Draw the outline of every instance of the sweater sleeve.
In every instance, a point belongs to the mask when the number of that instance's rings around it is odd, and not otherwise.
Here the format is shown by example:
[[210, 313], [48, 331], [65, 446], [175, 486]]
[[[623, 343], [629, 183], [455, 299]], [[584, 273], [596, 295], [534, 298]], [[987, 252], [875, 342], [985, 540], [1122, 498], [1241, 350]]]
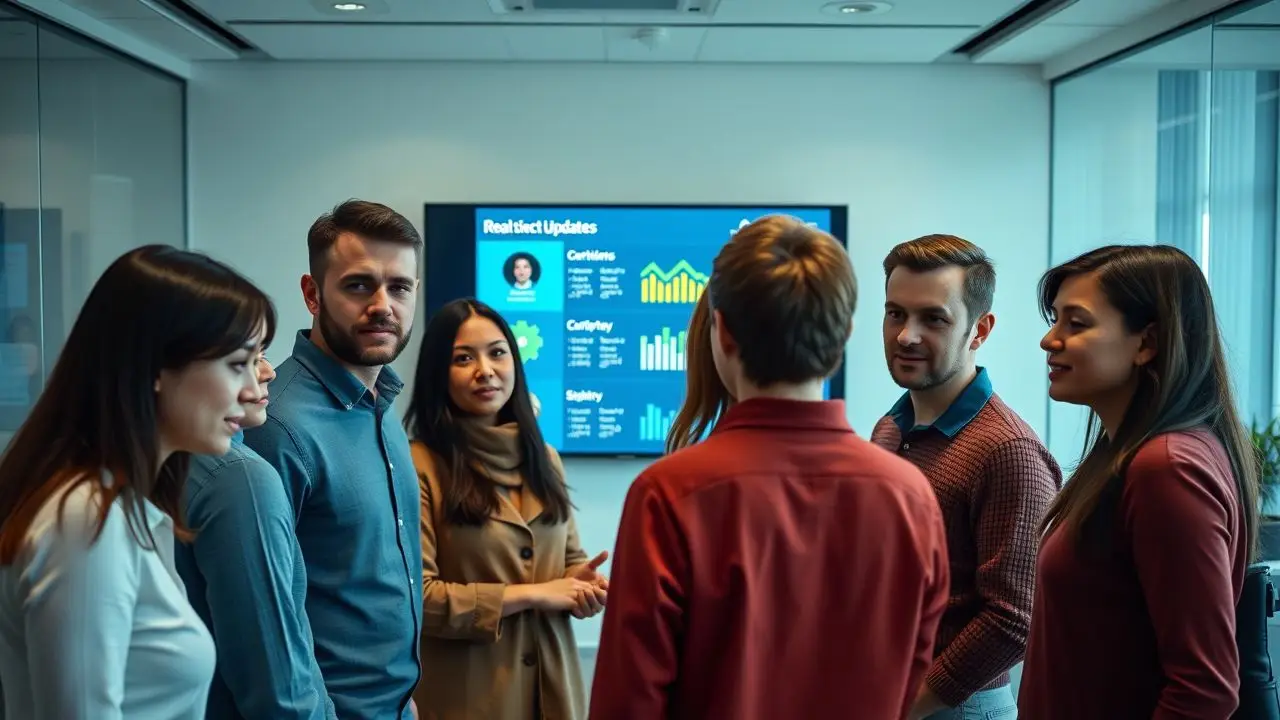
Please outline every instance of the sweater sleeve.
[[1235, 606], [1237, 598], [1233, 578], [1240, 541], [1233, 481], [1223, 462], [1196, 441], [1178, 436], [1160, 436], [1138, 452], [1126, 475], [1122, 503], [1124, 525], [1155, 633], [1159, 660], [1166, 680], [1152, 720], [1227, 720], [1238, 703], [1238, 658], [1235, 637]]

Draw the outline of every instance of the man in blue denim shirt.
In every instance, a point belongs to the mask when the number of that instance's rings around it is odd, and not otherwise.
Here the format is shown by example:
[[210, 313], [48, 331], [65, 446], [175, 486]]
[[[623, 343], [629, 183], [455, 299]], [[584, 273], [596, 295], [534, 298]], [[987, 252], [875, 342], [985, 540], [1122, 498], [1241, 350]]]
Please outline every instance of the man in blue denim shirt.
[[[237, 434], [225, 456], [194, 456], [182, 498], [183, 516], [196, 533], [193, 543], [175, 542], [174, 560], [193, 608], [209, 628], [217, 647], [217, 671], [208, 695], [207, 720], [243, 720], [266, 717], [275, 720], [333, 720], [337, 717], [314, 656], [312, 632], [305, 607], [307, 579], [303, 557], [295, 533], [295, 514], [278, 472], [244, 444], [242, 432]], [[256, 364], [258, 384], [253, 393], [240, 398], [245, 413], [242, 427], [258, 427], [267, 421], [268, 384], [277, 376], [265, 356], [259, 354]]]
[[245, 432], [245, 443], [276, 468], [291, 499], [308, 579], [306, 605], [315, 639], [315, 654], [337, 714], [343, 720], [406, 720], [417, 715], [410, 698], [420, 675], [418, 653], [422, 603], [418, 484], [406, 435], [391, 405], [404, 384], [389, 366], [409, 341], [416, 304], [422, 240], [409, 220], [383, 205], [352, 199], [317, 219], [308, 235], [310, 273], [302, 278], [303, 297], [314, 319], [311, 330], [298, 332], [292, 356], [280, 365], [266, 425]]

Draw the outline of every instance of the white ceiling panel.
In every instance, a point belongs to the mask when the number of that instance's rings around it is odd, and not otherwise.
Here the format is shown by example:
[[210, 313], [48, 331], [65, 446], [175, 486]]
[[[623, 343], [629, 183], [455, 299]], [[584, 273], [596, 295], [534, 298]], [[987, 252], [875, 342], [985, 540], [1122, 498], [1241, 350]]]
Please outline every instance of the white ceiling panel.
[[698, 58], [698, 53], [707, 31], [701, 27], [681, 27], [663, 28], [659, 37], [638, 37], [642, 29], [631, 27], [610, 27], [604, 29], [606, 41], [607, 60], [611, 62], [695, 62]]
[[[359, 0], [367, 9], [345, 13], [334, 10], [334, 0], [187, 0], [212, 20], [238, 34], [270, 57], [285, 60], [421, 60], [438, 61], [929, 63], [946, 59], [947, 52], [1022, 5], [1026, 0], [891, 0], [895, 7], [887, 13], [865, 15], [823, 12], [833, 0], [720, 0], [711, 18], [699, 13], [494, 13], [489, 0]], [[988, 64], [1035, 64], [1073, 52], [1116, 27], [1135, 27], [1151, 13], [1205, 0], [1077, 0], [1072, 5], [976, 60]], [[236, 59], [237, 53], [221, 45], [217, 32], [187, 28], [149, 7], [150, 0], [40, 0], [78, 10], [143, 41], [187, 60]], [[1264, 11], [1280, 15], [1280, 1], [1247, 15], [1250, 21]], [[655, 32], [655, 37], [637, 38], [637, 32]]]
[[311, 0], [187, 0], [192, 4], [213, 17], [225, 22], [257, 21], [318, 22], [368, 21], [387, 22], [491, 22], [498, 18], [489, 8], [484, 0], [384, 0], [364, 11], [347, 13], [322, 12]]
[[112, 24], [162, 49], [189, 60], [229, 60], [238, 57], [234, 52], [222, 45], [216, 45], [165, 18], [154, 15], [148, 18], [115, 20]]
[[1112, 28], [1106, 27], [1063, 25], [1041, 25], [1032, 28], [1016, 36], [976, 59], [975, 62], [985, 64], [1035, 64], [1053, 55], [1067, 50], [1095, 37]]
[[144, 19], [155, 17], [154, 11], [146, 5], [136, 0], [62, 0], [65, 4], [103, 20], [126, 19]]
[[[881, 14], [857, 15], [833, 15], [821, 10], [830, 0], [722, 0], [714, 19], [719, 23], [802, 24], [824, 24], [854, 26], [880, 25], [985, 26], [1019, 7], [1026, 0], [894, 0], [894, 9]], [[1127, 2], [1131, 0], [1109, 0], [1113, 2]]]
[[898, 63], [931, 62], [967, 38], [972, 33], [969, 29], [902, 28], [720, 28], [708, 28], [697, 58], [702, 62], [729, 62]]
[[505, 37], [512, 59], [522, 61], [600, 62], [606, 58], [606, 44], [604, 31], [601, 27], [587, 26], [574, 27], [562, 26], [529, 26], [525, 27], [508, 27], [495, 29]]
[[512, 54], [503, 33], [491, 28], [459, 26], [373, 25], [344, 26], [320, 24], [306, 25], [272, 25], [238, 24], [232, 28], [273, 58], [284, 60], [446, 60], [469, 61], [511, 60]]
[[[495, 14], [486, 0], [378, 0], [380, 7], [374, 9], [372, 0], [368, 10], [348, 13], [322, 12], [320, 8], [332, 5], [316, 0], [188, 0], [208, 14], [226, 22], [262, 21], [321, 22], [449, 22], [472, 23], [506, 22], [623, 23], [701, 24], [709, 22], [707, 17], [693, 14], [641, 13], [636, 12]], [[840, 15], [823, 12], [822, 7], [832, 0], [722, 0], [709, 23], [724, 24], [934, 25], [983, 26], [1022, 5], [1023, 0], [894, 0], [895, 8], [887, 13], [871, 15]], [[1156, 0], [1081, 0], [1082, 2], [1141, 3]], [[124, 2], [128, 0], [82, 0], [88, 2]]]
[[1054, 25], [1103, 26], [1115, 27], [1126, 24], [1177, 0], [1080, 0], [1045, 20], [1040, 26]]

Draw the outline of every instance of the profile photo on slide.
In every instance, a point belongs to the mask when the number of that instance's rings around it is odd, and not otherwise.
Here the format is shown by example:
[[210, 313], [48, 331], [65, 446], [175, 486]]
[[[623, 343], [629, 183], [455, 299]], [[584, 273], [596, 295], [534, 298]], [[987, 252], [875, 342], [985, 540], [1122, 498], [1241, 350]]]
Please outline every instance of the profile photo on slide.
[[541, 276], [541, 267], [539, 261], [531, 253], [520, 251], [509, 256], [505, 262], [503, 270], [504, 277], [509, 285], [516, 290], [532, 290], [537, 284]]

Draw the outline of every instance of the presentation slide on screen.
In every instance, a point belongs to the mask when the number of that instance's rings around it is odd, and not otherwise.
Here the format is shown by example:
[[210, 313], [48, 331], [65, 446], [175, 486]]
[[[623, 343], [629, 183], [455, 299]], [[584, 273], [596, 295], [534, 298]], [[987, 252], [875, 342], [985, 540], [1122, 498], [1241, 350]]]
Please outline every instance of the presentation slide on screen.
[[831, 232], [831, 213], [826, 209], [661, 208], [477, 208], [476, 296], [504, 315], [517, 338], [530, 388], [542, 402], [540, 424], [548, 442], [565, 454], [652, 454], [662, 452], [666, 434], [685, 394], [686, 332], [693, 307], [706, 285], [714, 257], [739, 227], [767, 214], [786, 213]]

